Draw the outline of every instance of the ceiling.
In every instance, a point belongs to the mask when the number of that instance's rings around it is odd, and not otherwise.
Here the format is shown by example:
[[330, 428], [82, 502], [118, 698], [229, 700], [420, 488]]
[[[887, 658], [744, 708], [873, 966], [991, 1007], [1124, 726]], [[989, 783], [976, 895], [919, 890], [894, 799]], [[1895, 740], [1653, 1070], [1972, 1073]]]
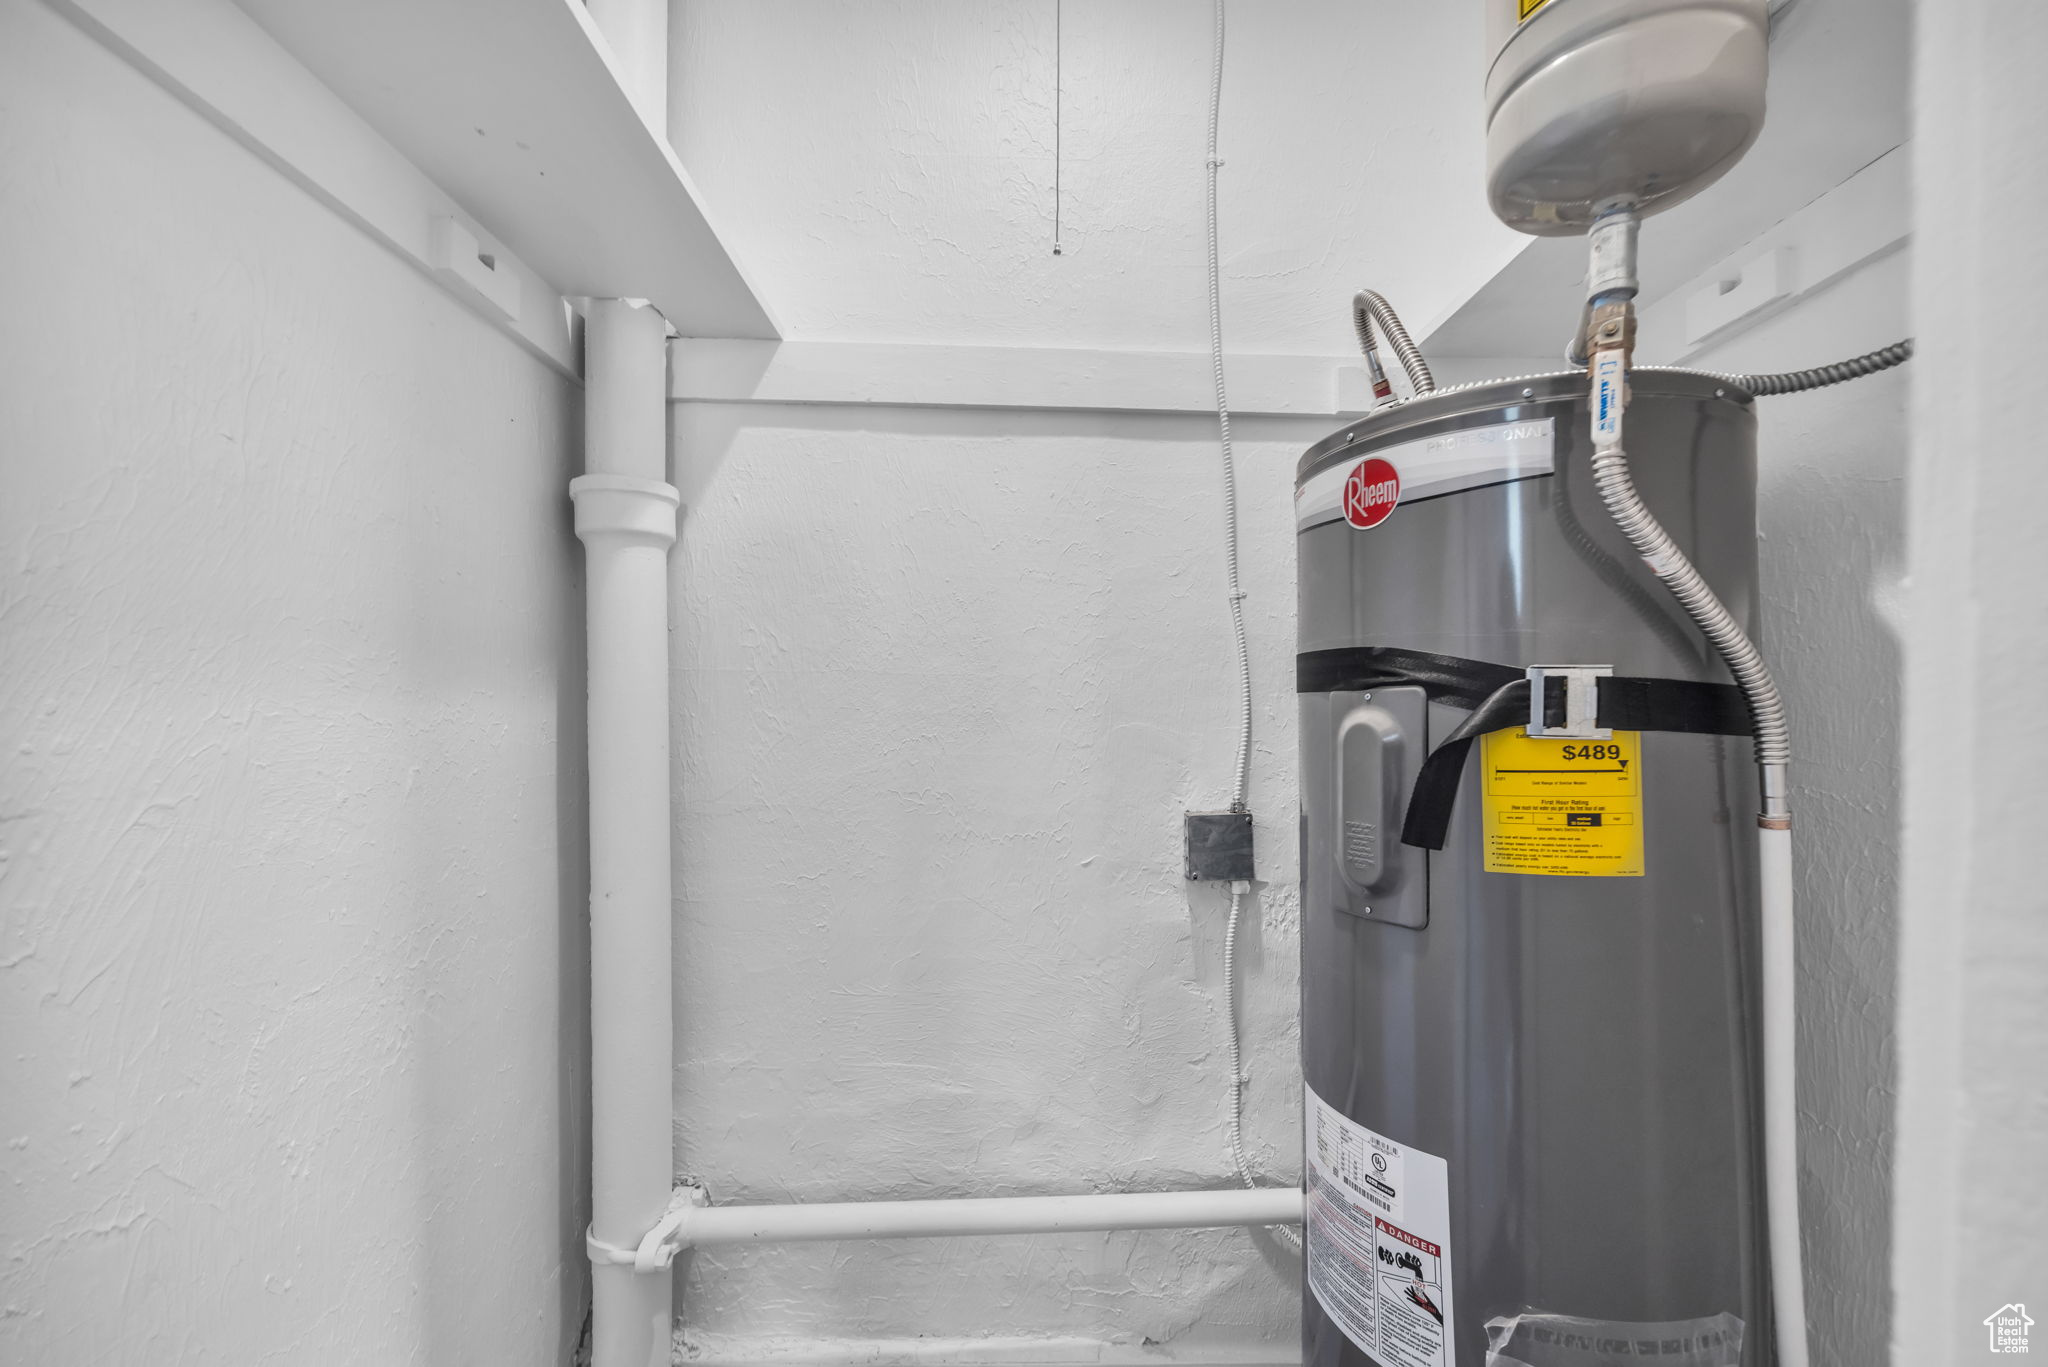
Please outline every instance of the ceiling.
[[[673, 17], [671, 142], [792, 339], [1198, 351], [1207, 346], [1204, 221], [1212, 8], [1185, 0], [905, 0], [847, 5], [837, 0], [682, 0]], [[1348, 355], [1350, 293], [1370, 283], [1416, 319], [1446, 311], [1511, 256], [1521, 240], [1492, 221], [1482, 197], [1480, 6], [1390, 0], [1261, 0], [1232, 6], [1222, 118], [1220, 214], [1226, 327], [1231, 351]], [[1053, 255], [1056, 175], [1061, 255]]]

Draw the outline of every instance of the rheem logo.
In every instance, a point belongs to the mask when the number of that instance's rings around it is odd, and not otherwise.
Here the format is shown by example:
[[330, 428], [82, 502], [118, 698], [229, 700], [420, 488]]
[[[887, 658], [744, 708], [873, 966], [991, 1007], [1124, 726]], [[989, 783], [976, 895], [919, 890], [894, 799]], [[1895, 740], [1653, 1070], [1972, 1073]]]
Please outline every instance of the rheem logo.
[[1360, 463], [1351, 473], [1346, 482], [1343, 505], [1346, 521], [1355, 528], [1369, 529], [1383, 522], [1397, 506], [1400, 496], [1400, 478], [1394, 466], [1380, 458], [1370, 458]]

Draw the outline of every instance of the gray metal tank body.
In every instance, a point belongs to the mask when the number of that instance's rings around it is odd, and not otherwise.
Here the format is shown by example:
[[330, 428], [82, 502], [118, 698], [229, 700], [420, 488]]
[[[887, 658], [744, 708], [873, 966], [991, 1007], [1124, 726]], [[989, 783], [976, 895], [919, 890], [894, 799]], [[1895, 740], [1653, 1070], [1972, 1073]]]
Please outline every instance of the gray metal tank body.
[[[1754, 767], [1747, 738], [1643, 734], [1644, 877], [1550, 877], [1483, 873], [1477, 762], [1468, 763], [1447, 848], [1434, 855], [1390, 841], [1387, 847], [1427, 889], [1427, 925], [1417, 930], [1364, 917], [1338, 878], [1334, 729], [1362, 694], [1302, 695], [1302, 1050], [1306, 1085], [1352, 1121], [1449, 1162], [1454, 1367], [1483, 1367], [1487, 1320], [1534, 1311], [1629, 1323], [1739, 1315], [1747, 1367], [1772, 1363], [1762, 1197]], [[1386, 522], [1362, 531], [1341, 520], [1303, 530], [1298, 541], [1300, 650], [1387, 645], [1508, 664], [1610, 664], [1617, 674], [1729, 683], [1711, 650], [1613, 527], [1592, 485], [1585, 377], [1507, 381], [1418, 401], [1357, 423], [1308, 452], [1297, 480], [1436, 433], [1554, 417], [1556, 473], [1398, 505]], [[1703, 375], [1637, 371], [1626, 426], [1634, 474], [1645, 500], [1741, 620], [1755, 617], [1755, 417], [1748, 396]], [[1371, 1362], [1304, 1292], [1305, 1361], [1315, 1367]], [[1439, 741], [1466, 713], [1428, 703], [1426, 745]]]

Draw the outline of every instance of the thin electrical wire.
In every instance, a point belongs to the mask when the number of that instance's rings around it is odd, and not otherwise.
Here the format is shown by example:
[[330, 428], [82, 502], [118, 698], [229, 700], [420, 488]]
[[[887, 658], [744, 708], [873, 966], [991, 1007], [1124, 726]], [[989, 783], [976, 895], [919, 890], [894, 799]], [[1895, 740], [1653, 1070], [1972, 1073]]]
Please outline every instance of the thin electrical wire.
[[[1253, 720], [1253, 694], [1240, 573], [1240, 540], [1236, 474], [1225, 379], [1221, 312], [1218, 214], [1219, 130], [1225, 44], [1225, 0], [1215, 0], [1215, 34], [1207, 145], [1207, 268], [1211, 353], [1224, 490], [1227, 585], [1239, 677], [1240, 719], [1234, 769], [1232, 812], [1247, 812], [1250, 755]], [[1243, 883], [1233, 884], [1224, 948], [1229, 1079], [1229, 1147], [1238, 1174], [1247, 1189], [1257, 1186], [1245, 1152], [1243, 1133], [1244, 1091], [1249, 1082], [1242, 1065], [1242, 1041], [1238, 1017], [1236, 947], [1246, 889]], [[1289, 1226], [1272, 1227], [1274, 1236], [1298, 1252], [1303, 1247], [1300, 1234]]]
[[1063, 83], [1063, 0], [1055, 0], [1055, 89], [1054, 130], [1055, 134], [1054, 235], [1052, 251], [1055, 256], [1062, 255], [1061, 230], [1061, 194]]
[[1240, 573], [1240, 539], [1236, 473], [1225, 377], [1221, 312], [1218, 214], [1219, 130], [1225, 36], [1223, 0], [1215, 0], [1215, 45], [1208, 131], [1207, 180], [1207, 271], [1211, 354], [1224, 487], [1227, 588], [1239, 676], [1240, 720], [1233, 770], [1232, 812], [1247, 811], [1250, 751], [1253, 716], [1253, 696]]

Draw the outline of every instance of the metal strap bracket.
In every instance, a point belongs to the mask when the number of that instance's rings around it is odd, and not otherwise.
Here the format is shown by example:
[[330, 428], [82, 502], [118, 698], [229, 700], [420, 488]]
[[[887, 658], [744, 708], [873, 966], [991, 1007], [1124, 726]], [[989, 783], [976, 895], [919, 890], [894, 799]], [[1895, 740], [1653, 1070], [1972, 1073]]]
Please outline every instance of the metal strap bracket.
[[[1530, 717], [1526, 732], [1531, 738], [1610, 739], [1613, 732], [1599, 726], [1599, 678], [1613, 676], [1613, 666], [1529, 666], [1526, 671], [1530, 687]], [[1553, 727], [1546, 725], [1547, 682], [1553, 678], [1563, 680], [1566, 691], [1565, 720], [1563, 726]]]
[[637, 1248], [628, 1249], [599, 1240], [592, 1229], [586, 1229], [586, 1251], [591, 1261], [598, 1265], [630, 1266], [637, 1273], [657, 1272], [669, 1267], [680, 1249], [687, 1241], [685, 1227], [690, 1211], [710, 1205], [709, 1190], [696, 1182], [683, 1182], [674, 1187], [665, 1216], [641, 1240]]

